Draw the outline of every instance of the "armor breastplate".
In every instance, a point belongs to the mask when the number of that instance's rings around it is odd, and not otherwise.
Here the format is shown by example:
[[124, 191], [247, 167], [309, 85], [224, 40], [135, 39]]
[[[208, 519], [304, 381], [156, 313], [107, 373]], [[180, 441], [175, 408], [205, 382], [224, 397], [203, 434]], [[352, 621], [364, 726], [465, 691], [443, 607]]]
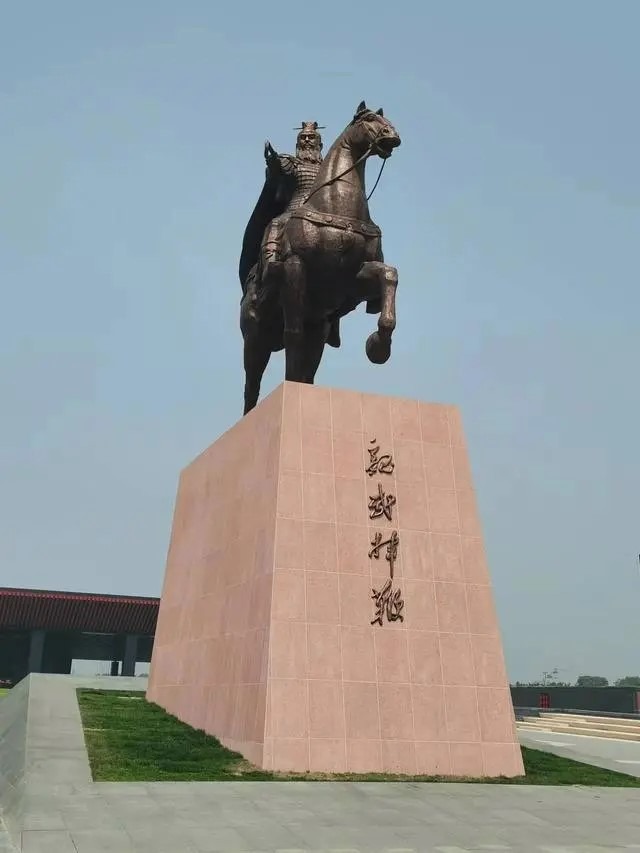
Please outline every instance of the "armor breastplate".
[[289, 205], [287, 209], [289, 211], [299, 208], [304, 202], [309, 193], [319, 171], [321, 164], [302, 160], [297, 160], [295, 168], [295, 188]]

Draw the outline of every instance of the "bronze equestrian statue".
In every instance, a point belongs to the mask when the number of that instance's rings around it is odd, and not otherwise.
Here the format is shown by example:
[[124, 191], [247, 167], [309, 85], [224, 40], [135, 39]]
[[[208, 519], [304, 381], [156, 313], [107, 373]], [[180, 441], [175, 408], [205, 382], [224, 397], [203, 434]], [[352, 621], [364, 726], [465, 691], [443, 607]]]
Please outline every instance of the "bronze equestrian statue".
[[272, 352], [285, 348], [285, 380], [313, 383], [325, 345], [340, 346], [339, 319], [365, 301], [367, 312], [379, 314], [378, 327], [367, 339], [366, 352], [370, 362], [385, 363], [390, 355], [392, 334], [395, 327], [395, 294], [398, 278], [396, 268], [384, 263], [380, 229], [370, 218], [364, 178], [366, 161], [372, 154], [386, 160], [400, 143], [400, 137], [381, 109], [373, 112], [362, 101], [350, 123], [322, 159], [322, 144], [317, 123], [304, 122], [297, 139], [296, 156], [278, 155], [267, 141], [265, 148], [267, 171], [264, 187], [245, 231], [239, 272], [243, 291], [239, 324], [244, 338], [245, 393], [244, 414], [257, 404], [261, 380]]

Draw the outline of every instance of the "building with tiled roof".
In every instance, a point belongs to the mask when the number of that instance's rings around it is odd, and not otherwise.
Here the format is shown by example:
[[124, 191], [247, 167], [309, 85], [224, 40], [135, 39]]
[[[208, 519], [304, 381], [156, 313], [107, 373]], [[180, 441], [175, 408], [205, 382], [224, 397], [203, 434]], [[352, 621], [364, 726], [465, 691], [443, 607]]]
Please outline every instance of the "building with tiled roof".
[[15, 683], [30, 672], [70, 673], [72, 660], [110, 660], [112, 674], [134, 675], [136, 662], [150, 662], [160, 600], [155, 598], [25, 589], [0, 587], [0, 679]]

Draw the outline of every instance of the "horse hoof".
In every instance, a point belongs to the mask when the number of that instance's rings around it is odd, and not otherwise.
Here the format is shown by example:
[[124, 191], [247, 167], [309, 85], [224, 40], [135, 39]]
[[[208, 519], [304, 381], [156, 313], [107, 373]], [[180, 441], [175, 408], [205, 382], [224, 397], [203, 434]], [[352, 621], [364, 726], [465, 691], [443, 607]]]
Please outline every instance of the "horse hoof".
[[373, 332], [366, 341], [366, 353], [368, 358], [372, 363], [379, 364], [383, 364], [389, 359], [391, 351], [391, 337], [381, 337], [379, 332]]

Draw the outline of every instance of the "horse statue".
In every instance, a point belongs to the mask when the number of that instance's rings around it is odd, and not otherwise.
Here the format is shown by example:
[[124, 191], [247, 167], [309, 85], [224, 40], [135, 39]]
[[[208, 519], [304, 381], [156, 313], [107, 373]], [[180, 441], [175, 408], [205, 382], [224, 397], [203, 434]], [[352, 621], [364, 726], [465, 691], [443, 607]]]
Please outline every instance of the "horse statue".
[[326, 342], [339, 347], [335, 322], [365, 302], [367, 313], [379, 314], [377, 329], [366, 340], [366, 353], [370, 362], [384, 364], [390, 356], [392, 335], [396, 325], [395, 297], [398, 280], [397, 268], [384, 263], [380, 228], [371, 220], [365, 188], [365, 164], [374, 154], [386, 161], [401, 141], [397, 131], [383, 114], [383, 110], [372, 111], [362, 101], [349, 124], [335, 141], [322, 161], [304, 203], [290, 211], [282, 230], [280, 257], [265, 264], [259, 258], [245, 275], [240, 315], [240, 325], [244, 341], [244, 366], [245, 370], [244, 415], [254, 408], [259, 398], [261, 380], [273, 351], [285, 350], [285, 380], [313, 384]]

